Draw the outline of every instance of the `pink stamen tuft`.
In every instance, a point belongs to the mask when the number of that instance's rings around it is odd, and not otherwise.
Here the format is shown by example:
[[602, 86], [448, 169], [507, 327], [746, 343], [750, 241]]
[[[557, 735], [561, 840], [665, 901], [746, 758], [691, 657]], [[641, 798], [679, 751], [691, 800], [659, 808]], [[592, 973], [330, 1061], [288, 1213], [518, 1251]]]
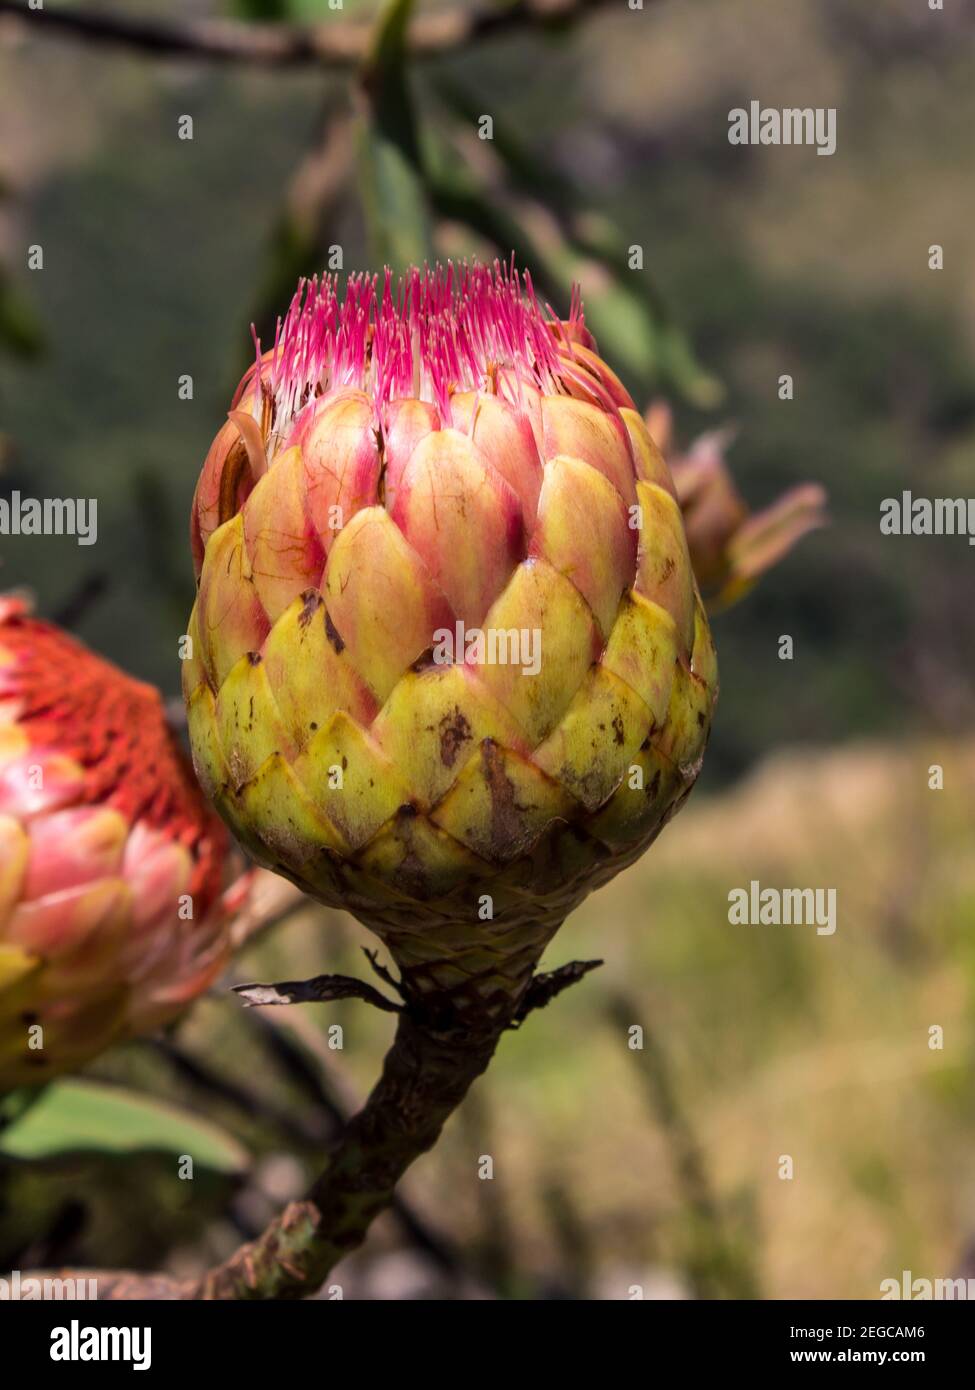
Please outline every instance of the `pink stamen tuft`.
[[[387, 268], [380, 289], [377, 276], [350, 275], [346, 283], [344, 299], [340, 301], [336, 276], [301, 280], [283, 321], [278, 321], [271, 356], [263, 363], [260, 341], [256, 338], [256, 410], [260, 410], [261, 386], [273, 398], [274, 433], [280, 437], [308, 401], [330, 390], [349, 386], [372, 393], [381, 422], [388, 402], [411, 395], [434, 403], [446, 425], [451, 422], [450, 398], [457, 391], [499, 390], [499, 382], [519, 400], [526, 384], [547, 392], [558, 390], [560, 324], [550, 308], [539, 306], [529, 272], [522, 274], [511, 264], [416, 267], [395, 281]], [[569, 322], [583, 324], [578, 286], [573, 288]]]

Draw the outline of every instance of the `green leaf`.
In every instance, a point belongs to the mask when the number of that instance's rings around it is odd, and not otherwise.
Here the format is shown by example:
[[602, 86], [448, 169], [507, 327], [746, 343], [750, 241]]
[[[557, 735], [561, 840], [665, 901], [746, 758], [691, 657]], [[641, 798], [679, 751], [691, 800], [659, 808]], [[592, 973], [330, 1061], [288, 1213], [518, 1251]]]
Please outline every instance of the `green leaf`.
[[361, 122], [358, 143], [360, 183], [373, 261], [399, 269], [431, 259], [431, 223], [415, 117], [406, 74], [406, 33], [414, 0], [389, 0], [377, 24], [376, 42], [360, 76], [365, 108]]
[[190, 1156], [201, 1167], [227, 1174], [237, 1174], [249, 1167], [249, 1155], [241, 1144], [212, 1123], [166, 1102], [91, 1080], [72, 1079], [52, 1082], [31, 1107], [0, 1133], [0, 1154], [12, 1160], [35, 1161], [82, 1153], [118, 1155], [151, 1152]]

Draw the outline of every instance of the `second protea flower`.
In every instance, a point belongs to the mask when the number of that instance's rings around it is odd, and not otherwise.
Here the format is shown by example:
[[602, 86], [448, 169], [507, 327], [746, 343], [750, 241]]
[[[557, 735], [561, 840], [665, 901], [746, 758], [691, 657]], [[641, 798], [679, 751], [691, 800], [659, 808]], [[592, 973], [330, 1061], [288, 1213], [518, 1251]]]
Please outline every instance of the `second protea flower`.
[[193, 507], [192, 534], [199, 586], [184, 677], [196, 771], [221, 813], [254, 855], [328, 903], [345, 907], [383, 938], [413, 989], [454, 989], [505, 1009], [518, 996], [551, 934], [583, 896], [639, 856], [684, 799], [698, 773], [716, 693], [716, 658], [696, 588], [671, 475], [624, 387], [597, 354], [577, 302], [565, 323], [540, 309], [526, 275], [479, 267], [410, 274], [401, 282], [351, 278], [342, 301], [331, 279], [301, 285], [271, 350], [258, 354], [206, 459]]
[[246, 892], [245, 880], [223, 893], [228, 837], [207, 805], [168, 726], [158, 691], [130, 678], [52, 625], [32, 618], [21, 599], [0, 597], [0, 1089], [41, 1082], [83, 1064], [114, 1040], [149, 1032], [170, 1019], [215, 979], [231, 946], [232, 912]]

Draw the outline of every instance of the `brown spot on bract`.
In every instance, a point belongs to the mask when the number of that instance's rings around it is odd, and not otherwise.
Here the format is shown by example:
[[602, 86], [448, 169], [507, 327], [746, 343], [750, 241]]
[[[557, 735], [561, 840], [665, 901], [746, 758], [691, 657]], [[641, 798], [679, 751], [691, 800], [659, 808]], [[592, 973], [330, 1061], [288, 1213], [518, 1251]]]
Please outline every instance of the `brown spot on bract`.
[[470, 723], [456, 705], [453, 714], [444, 716], [440, 722], [440, 754], [442, 763], [447, 767], [452, 767], [456, 760], [458, 752], [463, 744], [471, 739]]
[[516, 802], [514, 785], [506, 773], [504, 761], [493, 739], [485, 739], [482, 745], [482, 759], [491, 806], [491, 825], [490, 838], [492, 853], [500, 859], [511, 853], [518, 843], [522, 827], [521, 812], [525, 809]]
[[432, 665], [436, 664], [433, 659], [433, 649], [431, 645], [411, 664], [410, 670], [416, 673], [421, 673]]
[[316, 590], [311, 589], [304, 592], [302, 596], [303, 606], [298, 618], [299, 626], [306, 627], [322, 602], [320, 593]]
[[326, 609], [325, 616], [325, 624], [326, 636], [337, 654], [341, 653], [345, 647], [344, 641], [335, 627]]
[[673, 574], [676, 567], [676, 563], [673, 557], [668, 556], [661, 567], [660, 581], [664, 582]]
[[617, 745], [623, 745], [625, 738], [625, 734], [622, 716], [618, 715], [613, 718], [612, 725], [614, 732], [614, 738]]
[[262, 660], [261, 653], [254, 651], [247, 652], [247, 657], [249, 664], [253, 667], [258, 666]]

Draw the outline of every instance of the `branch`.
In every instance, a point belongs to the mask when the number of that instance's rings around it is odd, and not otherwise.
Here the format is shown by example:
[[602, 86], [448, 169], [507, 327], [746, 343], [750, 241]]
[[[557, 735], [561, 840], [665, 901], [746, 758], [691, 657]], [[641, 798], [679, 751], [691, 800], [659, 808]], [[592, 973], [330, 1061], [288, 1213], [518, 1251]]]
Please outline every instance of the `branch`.
[[[220, 63], [230, 62], [276, 68], [309, 66], [327, 70], [345, 70], [359, 66], [370, 50], [372, 23], [339, 21], [310, 25], [204, 20], [141, 19], [125, 14], [53, 9], [29, 10], [24, 0], [0, 0], [0, 13], [25, 34], [35, 26], [86, 43], [121, 46], [137, 54], [152, 57], [181, 57]], [[480, 6], [469, 11], [452, 9], [419, 17], [410, 27], [410, 53], [415, 58], [426, 58], [457, 50], [483, 39], [526, 30], [548, 28], [570, 23], [609, 5], [613, 0], [518, 0], [505, 7]]]
[[433, 1147], [447, 1118], [460, 1104], [474, 1080], [486, 1069], [503, 1031], [496, 1023], [481, 1030], [460, 1025], [437, 1031], [405, 1013], [399, 1017], [395, 1039], [385, 1060], [382, 1075], [362, 1110], [352, 1118], [328, 1158], [323, 1171], [305, 1199], [290, 1204], [256, 1241], [247, 1244], [205, 1277], [196, 1296], [206, 1299], [297, 1299], [317, 1291], [337, 1263], [362, 1242], [374, 1218], [390, 1204], [396, 1184], [415, 1159]]
[[[295, 1026], [301, 1019], [309, 1020], [307, 1013], [292, 1011], [286, 1015], [257, 1011], [252, 1017], [254, 1026], [262, 1036], [274, 1059], [315, 1109], [327, 1117], [331, 1129], [330, 1142], [345, 1125], [358, 1104], [358, 1098], [337, 1066], [337, 1057], [322, 1041], [321, 1035], [313, 1028], [307, 1031]], [[436, 1229], [419, 1210], [415, 1209], [405, 1195], [397, 1190], [391, 1203], [391, 1210], [412, 1244], [429, 1258], [443, 1271], [454, 1277], [471, 1277], [458, 1251], [444, 1233]]]
[[[211, 1100], [216, 1096], [251, 1117], [257, 1116], [301, 1147], [334, 1141], [337, 1132], [347, 1123], [351, 1106], [346, 1108], [332, 1091], [320, 1067], [314, 1066], [284, 1032], [262, 1013], [253, 1014], [255, 1025], [274, 1057], [311, 1104], [310, 1114], [295, 1106], [279, 1106], [260, 1093], [222, 1075], [197, 1056], [168, 1039], [151, 1039], [148, 1045], [162, 1056], [182, 1080]], [[453, 1276], [467, 1275], [459, 1255], [449, 1240], [432, 1226], [402, 1195], [396, 1193], [390, 1207], [413, 1246], [430, 1258], [441, 1270]]]

